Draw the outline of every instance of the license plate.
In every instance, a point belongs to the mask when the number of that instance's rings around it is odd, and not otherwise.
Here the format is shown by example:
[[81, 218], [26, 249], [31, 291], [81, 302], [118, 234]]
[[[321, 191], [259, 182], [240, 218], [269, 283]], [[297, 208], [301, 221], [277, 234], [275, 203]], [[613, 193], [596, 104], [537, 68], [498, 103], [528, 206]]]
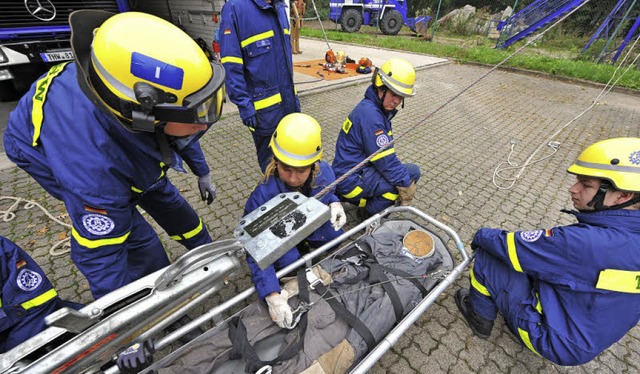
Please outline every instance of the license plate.
[[65, 51], [51, 52], [41, 53], [41, 57], [43, 61], [48, 62], [64, 61], [71, 60], [75, 57], [74, 56], [71, 50], [63, 50]]

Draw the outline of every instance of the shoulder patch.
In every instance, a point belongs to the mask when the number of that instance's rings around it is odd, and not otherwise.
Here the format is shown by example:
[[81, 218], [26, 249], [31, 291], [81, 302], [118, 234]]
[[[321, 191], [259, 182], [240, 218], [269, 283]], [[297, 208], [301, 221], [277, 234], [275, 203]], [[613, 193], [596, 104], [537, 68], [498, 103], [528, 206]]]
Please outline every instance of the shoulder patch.
[[347, 134], [348, 134], [353, 124], [351, 120], [347, 117], [343, 123], [342, 125], [342, 129], [346, 135]]
[[109, 217], [103, 215], [97, 214], [86, 214], [82, 216], [82, 223], [85, 229], [91, 233], [91, 234], [101, 236], [106, 235], [113, 231], [115, 227], [114, 221]]
[[29, 269], [25, 268], [20, 271], [17, 277], [16, 282], [18, 287], [22, 290], [28, 292], [35, 290], [42, 282], [42, 276], [38, 273]]
[[376, 145], [377, 143], [378, 147], [382, 147], [388, 144], [389, 143], [389, 139], [386, 134], [381, 134], [376, 137]]
[[543, 230], [533, 230], [531, 231], [524, 231], [520, 232], [520, 236], [523, 241], [529, 242], [533, 242], [537, 240], [542, 236], [543, 232]]

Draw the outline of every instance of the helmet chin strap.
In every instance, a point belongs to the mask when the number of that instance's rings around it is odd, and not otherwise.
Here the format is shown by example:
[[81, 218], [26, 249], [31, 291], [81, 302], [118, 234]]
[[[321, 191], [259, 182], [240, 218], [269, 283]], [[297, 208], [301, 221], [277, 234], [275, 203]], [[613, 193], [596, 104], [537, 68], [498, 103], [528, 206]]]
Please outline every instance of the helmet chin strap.
[[610, 182], [603, 180], [596, 194], [593, 199], [586, 205], [595, 209], [593, 211], [615, 210], [624, 208], [635, 204], [640, 202], [640, 194], [636, 193], [634, 197], [630, 200], [621, 204], [609, 206], [604, 205], [604, 200], [607, 192], [611, 186]]

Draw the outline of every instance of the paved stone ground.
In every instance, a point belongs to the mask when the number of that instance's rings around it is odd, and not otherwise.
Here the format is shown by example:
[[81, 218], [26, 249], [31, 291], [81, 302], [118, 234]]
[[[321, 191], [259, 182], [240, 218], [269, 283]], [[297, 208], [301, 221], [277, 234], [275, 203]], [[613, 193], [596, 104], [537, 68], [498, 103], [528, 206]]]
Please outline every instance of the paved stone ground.
[[[451, 64], [419, 71], [417, 85], [418, 94], [407, 102], [394, 121], [397, 153], [403, 161], [417, 163], [423, 171], [415, 205], [455, 229], [465, 243], [469, 243], [473, 233], [482, 226], [501, 227], [509, 230], [544, 228], [571, 223], [571, 218], [558, 210], [571, 207], [567, 191], [573, 179], [565, 171], [581, 150], [595, 141], [615, 136], [639, 136], [639, 96], [613, 92], [578, 120], [568, 125], [553, 140], [562, 143], [557, 152], [546, 146], [549, 136], [562, 128], [592, 103], [600, 88], [509, 72], [494, 72], [436, 113], [430, 114], [486, 72], [488, 68]], [[499, 320], [488, 342], [474, 337], [457, 312], [452, 296], [457, 288], [469, 286], [466, 273], [440, 297], [376, 365], [371, 372], [398, 374], [432, 372], [465, 373], [469, 372], [492, 373], [623, 373], [640, 371], [640, 329], [636, 327], [628, 335], [589, 364], [574, 368], [559, 367], [543, 360], [519, 345]], [[215, 239], [228, 239], [241, 216], [244, 202], [260, 176], [250, 136], [236, 114], [225, 116], [206, 136], [203, 143], [219, 192], [215, 203], [208, 207], [199, 200], [195, 176], [170, 173], [172, 179], [201, 215]], [[50, 256], [49, 247], [70, 234], [68, 229], [51, 221], [37, 208], [27, 209], [23, 201], [15, 212], [15, 219], [8, 213], [0, 224], [0, 232], [15, 241], [31, 254], [50, 276], [62, 297], [85, 303], [92, 301], [86, 281], [66, 255]], [[367, 85], [359, 84], [301, 97], [303, 111], [313, 116], [322, 124], [326, 160], [331, 161], [337, 133], [344, 118], [362, 96]], [[24, 172], [14, 168], [0, 171], [0, 194], [39, 202], [55, 216], [66, 219], [64, 206], [50, 197]], [[516, 141], [510, 161], [522, 165], [540, 145], [541, 150], [532, 160], [545, 159], [527, 166], [511, 189], [498, 189], [492, 182], [495, 167], [509, 158], [511, 140]], [[212, 303], [225, 299], [251, 285], [245, 266]], [[173, 260], [186, 251], [162, 233], [161, 237]], [[0, 203], [0, 210], [7, 210], [14, 201], [4, 198]], [[354, 220], [353, 209], [348, 209], [349, 217]], [[514, 176], [520, 171], [515, 169], [509, 176]]]

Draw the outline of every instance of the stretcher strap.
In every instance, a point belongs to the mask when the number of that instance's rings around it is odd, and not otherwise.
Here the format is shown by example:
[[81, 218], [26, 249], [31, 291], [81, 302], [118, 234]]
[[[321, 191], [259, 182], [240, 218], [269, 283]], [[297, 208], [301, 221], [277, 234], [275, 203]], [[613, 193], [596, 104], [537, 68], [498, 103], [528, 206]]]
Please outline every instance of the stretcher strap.
[[365, 324], [341, 304], [327, 288], [323, 284], [319, 284], [314, 287], [331, 307], [335, 313], [337, 317], [341, 318], [361, 336], [367, 345], [369, 351], [376, 347], [376, 343], [375, 338], [371, 332]]
[[[348, 249], [341, 255], [336, 257], [339, 259], [344, 261], [348, 258], [362, 256], [364, 255], [367, 259], [362, 265], [371, 268], [373, 264], [374, 264], [381, 269], [389, 273], [403, 278], [412, 283], [421, 293], [423, 298], [427, 296], [429, 292], [419, 280], [415, 278], [415, 276], [401, 270], [379, 264], [373, 255], [368, 243], [363, 241], [358, 243], [358, 247], [354, 246]], [[356, 283], [366, 278], [366, 272], [362, 272], [354, 279], [355, 282], [347, 281], [349, 282], [342, 282], [346, 284], [351, 283]], [[375, 280], [371, 279], [372, 283]]]
[[396, 290], [393, 285], [389, 282], [389, 278], [383, 272], [380, 265], [371, 262], [370, 266], [369, 279], [373, 285], [375, 281], [381, 283], [391, 302], [394, 312], [396, 319], [396, 323], [400, 322], [403, 317], [403, 307], [402, 302]]
[[378, 264], [376, 266], [385, 271], [398, 276], [412, 283], [421, 293], [423, 298], [427, 296], [429, 292], [419, 280], [415, 278], [415, 276], [411, 274], [398, 269], [393, 268]]
[[[298, 338], [296, 342], [288, 346], [279, 356], [272, 360], [266, 361], [261, 360], [248, 340], [246, 328], [239, 316], [233, 317], [229, 324], [229, 337], [233, 346], [230, 355], [230, 360], [243, 359], [246, 361], [245, 371], [252, 373], [267, 365], [273, 365], [283, 361], [289, 360], [296, 356], [300, 350], [304, 350], [304, 339], [307, 328], [307, 320], [308, 313], [303, 313], [297, 326], [299, 330]], [[299, 301], [309, 304], [309, 292], [305, 269], [301, 267], [297, 274], [297, 278], [299, 286]], [[291, 329], [287, 335], [293, 333]]]

